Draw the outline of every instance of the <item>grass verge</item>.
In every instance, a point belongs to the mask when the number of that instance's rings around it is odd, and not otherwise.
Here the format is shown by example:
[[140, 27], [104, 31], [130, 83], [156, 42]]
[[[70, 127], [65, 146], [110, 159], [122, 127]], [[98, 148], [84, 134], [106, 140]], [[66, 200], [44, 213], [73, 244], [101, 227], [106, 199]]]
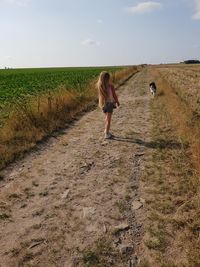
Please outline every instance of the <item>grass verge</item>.
[[152, 131], [152, 141], [157, 143], [161, 140], [165, 140], [165, 145], [157, 146], [149, 152], [149, 158], [143, 178], [143, 183], [147, 201], [146, 233], [144, 238], [146, 247], [146, 257], [149, 263], [144, 263], [148, 266], [196, 267], [200, 266], [200, 260], [199, 256], [200, 246], [200, 193], [199, 186], [200, 156], [199, 158], [200, 146], [199, 142], [200, 130], [197, 124], [191, 124], [192, 114], [192, 109], [183, 102], [165, 80], [155, 71], [153, 75], [160, 91], [157, 98], [153, 100], [151, 105], [152, 117], [154, 123]]
[[84, 267], [100, 267], [104, 266], [111, 267], [112, 265], [111, 256], [112, 258], [113, 249], [110, 242], [104, 238], [105, 239], [100, 239], [96, 242], [94, 246], [89, 249], [86, 249], [83, 253], [83, 261]]

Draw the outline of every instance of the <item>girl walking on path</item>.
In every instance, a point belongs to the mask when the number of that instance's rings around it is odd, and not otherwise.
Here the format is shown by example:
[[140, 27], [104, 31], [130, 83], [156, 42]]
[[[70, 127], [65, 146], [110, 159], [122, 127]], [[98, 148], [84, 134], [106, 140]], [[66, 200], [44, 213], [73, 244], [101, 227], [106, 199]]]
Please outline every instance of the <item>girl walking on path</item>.
[[110, 79], [110, 75], [108, 72], [104, 71], [100, 73], [100, 75], [97, 84], [99, 99], [99, 105], [105, 114], [105, 129], [104, 133], [105, 135], [105, 139], [109, 139], [113, 137], [112, 136], [110, 132], [111, 118], [112, 118], [113, 108], [117, 107], [115, 106], [115, 102], [119, 108], [120, 105], [117, 95], [116, 95], [114, 86], [111, 83]]

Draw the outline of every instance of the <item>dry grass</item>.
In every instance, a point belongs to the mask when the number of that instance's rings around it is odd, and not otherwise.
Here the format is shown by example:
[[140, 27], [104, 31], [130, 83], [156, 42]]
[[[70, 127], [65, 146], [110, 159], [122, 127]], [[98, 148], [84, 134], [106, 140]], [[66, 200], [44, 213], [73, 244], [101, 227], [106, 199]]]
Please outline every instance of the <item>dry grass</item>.
[[[54, 92], [42, 95], [37, 98], [36, 97], [25, 101], [20, 101], [16, 102], [12, 112], [5, 126], [0, 129], [0, 169], [4, 168], [8, 163], [24, 155], [24, 153], [37, 145], [37, 142], [50, 135], [55, 131], [65, 128], [67, 124], [73, 120], [80, 113], [88, 110], [95, 106], [97, 102], [97, 94], [95, 86], [96, 81], [92, 80], [82, 92], [78, 91], [69, 91], [64, 88], [59, 88]], [[131, 75], [132, 75], [138, 71], [136, 67], [132, 67], [116, 72], [113, 78], [114, 82], [119, 85], [121, 83]]]
[[103, 266], [108, 267], [112, 266], [112, 262], [111, 264], [110, 259], [111, 258], [113, 253], [113, 249], [110, 241], [109, 241], [105, 238], [98, 240], [94, 245], [94, 246], [89, 249], [86, 249], [83, 253], [83, 259], [84, 267], [99, 267]]
[[118, 84], [118, 86], [122, 84], [128, 79], [143, 68], [142, 66], [138, 66], [136, 67], [131, 67], [123, 69], [124, 70], [117, 71], [114, 73], [112, 78], [113, 82], [117, 87]]
[[[191, 147], [191, 151], [192, 161], [199, 173], [200, 171], [200, 138], [199, 140], [200, 132], [200, 117], [194, 115], [197, 114], [198, 116], [197, 105], [191, 104], [195, 101], [189, 99], [184, 93], [184, 88], [182, 91], [182, 87], [184, 87], [184, 82], [181, 88], [180, 84], [176, 87], [176, 83], [173, 84], [173, 88], [168, 81], [164, 79], [161, 73], [157, 73], [157, 81], [158, 87], [164, 89], [167, 107], [170, 114], [177, 129], [178, 134], [181, 139], [189, 143]], [[194, 93], [193, 94], [192, 99], [198, 98], [194, 81], [193, 82], [193, 92], [191, 89], [190, 94]], [[183, 74], [187, 77], [188, 84], [191, 84], [190, 77], [187, 72]], [[184, 79], [178, 76], [177, 80], [179, 81]], [[196, 82], [198, 83], [198, 78], [196, 78]], [[200, 90], [199, 92], [199, 98], [200, 96]], [[180, 97], [181, 94], [184, 97]]]
[[33, 99], [23, 103], [20, 102], [16, 103], [15, 107], [5, 127], [1, 129], [0, 136], [1, 143], [0, 146], [0, 167], [4, 167], [6, 163], [14, 159], [24, 152], [35, 146], [35, 144], [45, 136], [47, 136], [54, 131], [65, 126], [77, 113], [86, 108], [87, 101], [90, 102], [92, 96], [82, 95], [74, 92], [72, 93], [61, 88], [57, 92], [52, 95], [44, 95], [37, 99]]
[[[179, 125], [178, 129], [181, 137], [185, 138], [191, 144], [192, 148], [193, 161], [200, 172], [200, 143], [199, 139], [200, 129], [200, 84], [199, 80], [200, 76], [199, 72], [200, 68], [189, 67], [179, 68], [163, 69], [159, 70], [160, 76], [164, 82], [165, 90], [167, 94], [168, 98], [170, 98], [169, 109], [172, 113], [177, 114], [174, 118]], [[162, 81], [160, 86], [163, 86]]]
[[192, 267], [200, 266], [199, 256], [200, 246], [199, 232], [200, 230], [200, 193], [199, 189], [200, 157], [200, 145], [198, 137], [200, 133], [199, 123], [191, 124], [191, 120], [193, 113], [192, 107], [177, 94], [175, 89], [171, 87], [167, 81], [163, 78], [157, 70], [151, 70], [159, 89], [158, 96], [152, 103], [152, 110], [154, 125], [152, 135], [153, 140], [165, 140], [165, 145], [159, 146], [152, 152], [152, 164], [146, 168], [148, 173], [142, 178], [146, 189], [148, 209], [148, 218], [146, 224], [145, 244], [148, 248], [147, 253], [150, 264], [148, 266], [175, 266], [179, 267], [183, 266]]

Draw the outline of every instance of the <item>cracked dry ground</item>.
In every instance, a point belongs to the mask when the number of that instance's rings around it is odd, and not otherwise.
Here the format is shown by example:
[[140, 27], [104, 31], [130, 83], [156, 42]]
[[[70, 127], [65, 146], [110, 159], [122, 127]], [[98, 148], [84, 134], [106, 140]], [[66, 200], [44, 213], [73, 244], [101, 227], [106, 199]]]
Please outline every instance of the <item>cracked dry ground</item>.
[[112, 126], [112, 131], [115, 136], [114, 140], [103, 141], [104, 116], [101, 110], [97, 109], [86, 114], [58, 136], [50, 138], [46, 144], [42, 144], [36, 151], [30, 153], [26, 158], [4, 170], [5, 179], [0, 183], [0, 207], [1, 211], [0, 228], [0, 267], [31, 266], [49, 267], [54, 266], [70, 267], [74, 266], [113, 266], [120, 267], [137, 265], [143, 252], [142, 246], [143, 228], [142, 222], [145, 215], [145, 205], [140, 186], [140, 177], [144, 168], [145, 154], [148, 148], [151, 122], [149, 111], [149, 104], [148, 85], [150, 76], [147, 69], [135, 75], [121, 87], [118, 93], [121, 104], [120, 108], [114, 111]]

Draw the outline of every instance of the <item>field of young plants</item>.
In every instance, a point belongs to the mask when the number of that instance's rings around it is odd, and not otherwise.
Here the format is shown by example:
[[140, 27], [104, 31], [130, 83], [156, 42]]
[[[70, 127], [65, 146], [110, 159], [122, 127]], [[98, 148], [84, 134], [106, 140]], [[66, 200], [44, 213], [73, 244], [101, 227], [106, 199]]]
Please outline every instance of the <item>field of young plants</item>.
[[49, 68], [27, 69], [4, 69], [0, 70], [0, 126], [1, 128], [9, 116], [10, 112], [13, 108], [16, 102], [22, 102], [31, 99], [35, 96], [40, 96], [49, 93], [53, 94], [57, 89], [61, 87], [67, 91], [75, 91], [80, 93], [85, 91], [87, 85], [89, 81], [95, 79], [99, 74], [103, 70], [107, 70], [112, 73], [114, 73], [123, 68], [117, 67], [109, 67], [105, 68], [101, 67], [79, 67], [75, 68]]
[[[51, 68], [29, 69], [12, 69], [0, 70], [0, 105], [6, 102], [7, 103], [18, 98], [22, 98], [29, 95], [35, 95], [56, 89], [57, 87], [62, 86], [69, 90], [70, 89], [83, 90], [88, 81], [98, 76], [99, 73], [106, 68], [101, 67], [87, 67], [85, 68]], [[106, 69], [111, 72], [121, 69], [118, 67], [111, 67]]]

